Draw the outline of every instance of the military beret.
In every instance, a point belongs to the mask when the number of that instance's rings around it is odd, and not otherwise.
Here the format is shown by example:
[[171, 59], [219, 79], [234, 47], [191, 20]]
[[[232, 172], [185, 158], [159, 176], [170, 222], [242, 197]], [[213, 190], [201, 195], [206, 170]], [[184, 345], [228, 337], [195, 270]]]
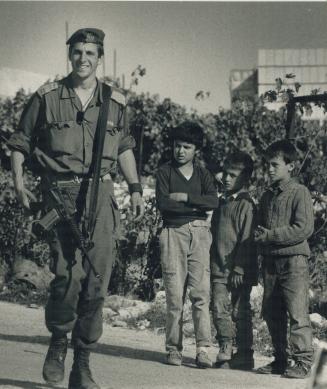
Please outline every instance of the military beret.
[[102, 30], [94, 28], [82, 28], [84, 29], [80, 29], [73, 33], [66, 43], [67, 45], [71, 45], [78, 42], [90, 43], [94, 43], [98, 44], [103, 45], [103, 42], [105, 34]]

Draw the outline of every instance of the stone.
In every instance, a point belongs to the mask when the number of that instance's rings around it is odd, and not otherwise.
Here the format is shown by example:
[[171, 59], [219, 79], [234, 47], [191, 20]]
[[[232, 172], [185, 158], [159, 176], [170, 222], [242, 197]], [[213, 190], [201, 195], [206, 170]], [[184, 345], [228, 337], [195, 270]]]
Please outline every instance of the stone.
[[127, 323], [123, 321], [119, 320], [115, 320], [110, 324], [114, 327], [118, 327], [125, 328], [127, 327]]
[[253, 287], [251, 293], [251, 300], [254, 301], [260, 300], [261, 302], [263, 295], [263, 287], [261, 285], [257, 285]]
[[310, 320], [313, 327], [318, 328], [322, 328], [324, 325], [326, 321], [320, 314], [316, 313], [312, 313], [311, 315], [310, 313]]
[[118, 312], [115, 311], [108, 307], [104, 307], [103, 310], [103, 315], [105, 318], [109, 318], [110, 319], [118, 315]]
[[40, 290], [46, 290], [54, 276], [47, 267], [40, 267], [32, 261], [21, 258], [14, 262], [13, 271], [13, 279], [25, 282], [32, 285], [35, 289]]
[[150, 325], [150, 321], [146, 319], [139, 321], [137, 325], [139, 329], [145, 329], [149, 327]]
[[110, 295], [105, 298], [104, 305], [104, 307], [108, 307], [117, 312], [122, 308], [124, 308], [136, 305], [137, 300], [129, 299], [125, 297], [117, 295]]
[[166, 294], [164, 290], [162, 291], [158, 291], [156, 295], [155, 300], [157, 302], [162, 302], [166, 303]]
[[183, 331], [184, 335], [190, 337], [194, 335], [194, 326], [192, 322], [187, 322], [185, 323], [184, 323], [183, 327]]
[[120, 320], [124, 320], [132, 318], [137, 318], [145, 314], [149, 311], [151, 307], [151, 303], [148, 303], [140, 301], [135, 300], [136, 302], [135, 306], [131, 306], [126, 308], [119, 309], [118, 314], [119, 312], [119, 318]]

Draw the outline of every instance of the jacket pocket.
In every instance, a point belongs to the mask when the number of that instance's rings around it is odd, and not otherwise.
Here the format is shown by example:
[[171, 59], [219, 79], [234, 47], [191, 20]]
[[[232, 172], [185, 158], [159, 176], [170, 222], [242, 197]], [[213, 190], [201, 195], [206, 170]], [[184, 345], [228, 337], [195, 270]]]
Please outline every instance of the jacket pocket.
[[118, 157], [118, 150], [120, 138], [120, 134], [119, 132], [115, 133], [112, 132], [112, 127], [109, 125], [107, 125], [106, 135], [105, 136], [103, 154], [103, 158], [111, 160], [116, 161]]
[[81, 131], [77, 127], [75, 121], [56, 121], [48, 124], [47, 128], [48, 134], [48, 145], [51, 151], [58, 153], [65, 153], [70, 154], [75, 153], [78, 149], [82, 147], [82, 138], [78, 136], [78, 131]]

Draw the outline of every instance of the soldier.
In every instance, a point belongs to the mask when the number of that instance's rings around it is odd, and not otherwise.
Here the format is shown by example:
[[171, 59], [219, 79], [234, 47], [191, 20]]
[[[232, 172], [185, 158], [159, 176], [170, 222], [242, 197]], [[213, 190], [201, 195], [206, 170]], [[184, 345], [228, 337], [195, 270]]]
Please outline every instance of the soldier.
[[[129, 187], [135, 220], [140, 219], [144, 212], [141, 186], [138, 179], [133, 151], [135, 143], [123, 121], [126, 104], [124, 95], [119, 89], [110, 87], [96, 79], [96, 69], [102, 60], [104, 32], [94, 28], [84, 28], [75, 32], [67, 41], [72, 70], [68, 76], [59, 81], [45, 84], [34, 93], [25, 108], [17, 129], [10, 139], [9, 144], [12, 150], [12, 168], [15, 191], [19, 201], [27, 210], [35, 196], [24, 187], [23, 172], [23, 163], [30, 162], [36, 167], [41, 178], [41, 186], [46, 207], [45, 211], [50, 208], [48, 190], [53, 185], [60, 189], [64, 188], [77, 208], [77, 220], [84, 231], [91, 216], [89, 212], [92, 177], [90, 168], [93, 164], [93, 146], [100, 108], [103, 104], [105, 91], [110, 94], [109, 108], [101, 167], [94, 229], [90, 232], [94, 247], [88, 252], [93, 268], [77, 248], [67, 223], [61, 222], [56, 225], [54, 235], [49, 242], [52, 260], [50, 266], [55, 276], [50, 285], [50, 294], [45, 310], [45, 320], [47, 328], [52, 334], [50, 344], [43, 367], [43, 378], [50, 383], [58, 383], [64, 379], [64, 364], [67, 351], [67, 333], [72, 331], [72, 342], [74, 349], [74, 360], [69, 379], [69, 389], [95, 389], [100, 387], [93, 380], [89, 366], [89, 355], [102, 333], [102, 308], [110, 278], [113, 261], [114, 234], [117, 229], [119, 221], [119, 214], [113, 191], [111, 175], [116, 169], [117, 161]], [[101, 279], [96, 277], [94, 269], [101, 275]]]

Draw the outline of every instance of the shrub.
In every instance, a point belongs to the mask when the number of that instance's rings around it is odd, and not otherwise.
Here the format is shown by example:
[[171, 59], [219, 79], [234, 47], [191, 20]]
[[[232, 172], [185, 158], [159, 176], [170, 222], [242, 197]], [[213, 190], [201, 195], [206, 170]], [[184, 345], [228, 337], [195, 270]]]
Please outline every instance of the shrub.
[[[231, 109], [219, 109], [217, 113], [201, 115], [196, 112], [187, 112], [185, 108], [167, 99], [161, 100], [156, 96], [131, 94], [129, 103], [130, 109], [130, 128], [137, 140], [136, 155], [139, 169], [143, 177], [153, 177], [158, 165], [169, 158], [171, 154], [170, 133], [179, 122], [186, 119], [197, 121], [205, 130], [205, 143], [199, 161], [206, 165], [215, 173], [221, 170], [223, 160], [227, 153], [239, 149], [248, 152], [254, 158], [256, 167], [252, 185], [254, 198], [258, 199], [265, 187], [265, 172], [262, 167], [261, 160], [265, 147], [274, 140], [285, 137], [285, 128], [286, 112], [284, 107], [279, 112], [269, 111], [260, 99], [256, 101], [236, 101]], [[123, 218], [121, 235], [117, 247], [117, 260], [110, 286], [110, 291], [124, 294], [131, 293], [150, 300], [153, 296], [153, 280], [160, 275], [158, 247], [159, 216], [155, 208], [154, 199], [146, 201], [146, 214], [142, 221], [134, 224], [129, 208], [123, 208], [122, 213]], [[10, 264], [18, 256], [29, 257], [43, 265], [48, 262], [48, 253], [44, 245], [30, 239], [30, 219], [26, 217], [14, 198], [10, 176], [6, 169], [8, 165], [8, 151], [5, 146], [5, 142], [1, 141], [1, 161], [0, 184], [1, 188], [0, 211], [2, 222], [0, 233], [3, 243], [0, 249], [0, 260]], [[295, 121], [295, 143], [304, 162], [299, 177], [311, 190], [318, 190], [325, 193], [327, 188], [327, 143], [326, 128], [304, 123], [297, 114]], [[313, 286], [326, 290], [326, 262], [322, 254], [326, 250], [327, 244], [326, 207], [318, 203], [315, 207], [316, 225], [315, 233], [310, 240], [312, 255], [310, 264]], [[13, 100], [0, 101], [0, 132], [2, 141], [12, 133], [27, 97], [23, 91], [19, 91]], [[34, 189], [37, 184], [36, 178], [28, 175], [28, 183]]]

